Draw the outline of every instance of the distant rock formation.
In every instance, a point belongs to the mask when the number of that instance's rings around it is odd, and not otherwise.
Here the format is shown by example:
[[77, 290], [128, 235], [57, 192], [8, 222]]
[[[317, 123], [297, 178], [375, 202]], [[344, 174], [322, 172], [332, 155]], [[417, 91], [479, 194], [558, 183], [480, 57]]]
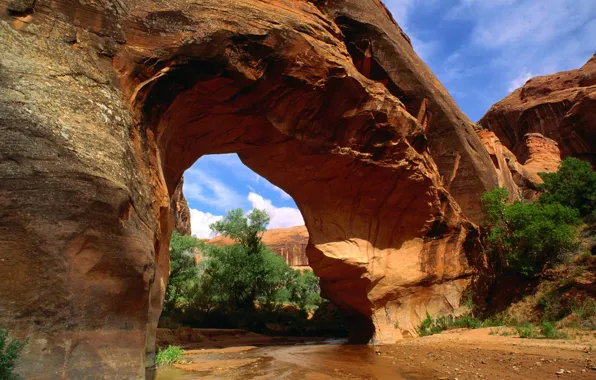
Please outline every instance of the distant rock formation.
[[527, 159], [524, 165], [520, 164], [516, 156], [506, 147], [501, 142], [494, 132], [478, 128], [477, 132], [490, 155], [497, 170], [499, 186], [504, 187], [508, 190], [510, 197], [510, 201], [522, 199], [534, 200], [538, 196], [536, 185], [543, 182], [537, 173], [544, 172], [553, 172], [557, 170], [561, 160], [558, 145], [555, 141], [547, 138], [537, 133], [530, 133], [525, 135], [525, 141], [528, 151]]
[[[296, 269], [309, 269], [308, 259], [306, 255], [306, 247], [308, 243], [308, 232], [305, 226], [298, 226], [289, 228], [280, 228], [268, 230], [263, 234], [262, 242], [279, 256], [283, 257], [287, 264]], [[219, 236], [207, 241], [207, 243], [219, 246], [233, 244], [231, 239]]]
[[[586, 160], [596, 166], [596, 53], [585, 65], [578, 69], [529, 79], [525, 84], [491, 107], [478, 123], [482, 128], [494, 132], [503, 146], [513, 153], [519, 163], [533, 172], [556, 170], [559, 160], [571, 156]], [[560, 158], [556, 155], [560, 150]]]

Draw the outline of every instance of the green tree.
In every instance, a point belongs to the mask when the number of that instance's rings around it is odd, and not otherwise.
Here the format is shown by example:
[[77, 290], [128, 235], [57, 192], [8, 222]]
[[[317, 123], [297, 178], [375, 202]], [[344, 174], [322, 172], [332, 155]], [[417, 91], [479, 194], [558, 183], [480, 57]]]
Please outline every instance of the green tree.
[[270, 220], [266, 212], [255, 208], [246, 218], [242, 209], [238, 208], [228, 212], [224, 218], [210, 225], [210, 227], [213, 232], [221, 234], [234, 240], [239, 244], [245, 247], [252, 253], [258, 253], [261, 245], [262, 233], [266, 231], [266, 227]]
[[289, 299], [302, 309], [306, 309], [308, 307], [316, 306], [322, 302], [322, 299], [320, 295], [320, 290], [319, 279], [312, 271], [306, 270], [302, 272], [298, 271], [294, 271], [294, 275], [290, 285], [290, 290], [291, 294]]
[[28, 339], [22, 342], [14, 338], [10, 339], [8, 337], [8, 331], [4, 328], [0, 328], [0, 379], [12, 380], [21, 378], [14, 373], [15, 362], [26, 344]]
[[183, 236], [174, 231], [171, 238], [170, 245], [170, 274], [166, 291], [164, 303], [163, 312], [166, 315], [172, 312], [178, 302], [184, 301], [187, 298], [189, 290], [193, 287], [198, 279], [198, 271], [195, 262], [195, 255], [194, 251], [199, 245], [198, 240], [192, 236]]
[[506, 205], [507, 191], [501, 188], [497, 188], [484, 194], [481, 200], [486, 219], [485, 226], [488, 230], [486, 244], [488, 249], [495, 257], [501, 268], [530, 276], [540, 272], [547, 263], [556, 261], [561, 253], [576, 249], [578, 245], [575, 226], [579, 223], [579, 214], [575, 209], [556, 203], [531, 203], [523, 201], [518, 201], [511, 205]]
[[558, 203], [562, 205], [577, 209], [582, 217], [593, 213], [596, 208], [596, 173], [592, 168], [590, 163], [572, 157], [567, 157], [561, 164], [557, 172], [553, 173], [539, 173], [544, 182], [540, 187], [543, 191], [538, 201], [543, 204], [549, 204]]
[[210, 282], [210, 290], [204, 289], [202, 291], [210, 291], [217, 299], [220, 304], [232, 309], [250, 309], [254, 307], [254, 303], [257, 299], [262, 303], [269, 303], [275, 301], [279, 290], [289, 285], [292, 270], [281, 257], [277, 256], [266, 247], [262, 247], [258, 253], [252, 253], [245, 247], [241, 245], [222, 247], [209, 246], [205, 251], [207, 257], [203, 264], [201, 280]]

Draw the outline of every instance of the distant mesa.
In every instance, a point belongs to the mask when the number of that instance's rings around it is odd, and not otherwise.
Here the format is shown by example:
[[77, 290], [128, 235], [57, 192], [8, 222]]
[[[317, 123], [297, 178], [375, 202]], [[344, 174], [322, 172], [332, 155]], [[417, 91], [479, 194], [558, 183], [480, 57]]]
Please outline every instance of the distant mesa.
[[[306, 255], [306, 248], [309, 236], [305, 226], [297, 226], [288, 228], [280, 228], [268, 230], [263, 234], [263, 243], [278, 255], [284, 258], [287, 264], [293, 268], [302, 270], [305, 269], [312, 270], [308, 263], [308, 259]], [[235, 244], [233, 240], [220, 235], [205, 242], [209, 244], [220, 246], [230, 245]]]

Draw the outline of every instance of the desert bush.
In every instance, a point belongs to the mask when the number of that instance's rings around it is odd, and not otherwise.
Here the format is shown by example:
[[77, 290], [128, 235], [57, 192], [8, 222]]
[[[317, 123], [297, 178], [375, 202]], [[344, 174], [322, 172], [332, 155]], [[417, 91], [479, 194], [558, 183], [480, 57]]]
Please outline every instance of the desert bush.
[[521, 339], [522, 338], [534, 339], [538, 337], [538, 330], [536, 326], [527, 321], [526, 321], [514, 327], [516, 328], [515, 329]]
[[561, 164], [557, 172], [553, 173], [539, 173], [540, 177], [543, 179], [544, 183], [538, 187], [544, 192], [540, 195], [539, 202], [543, 204], [560, 204], [578, 210], [581, 216], [587, 216], [594, 213], [596, 209], [596, 173], [592, 168], [590, 163], [571, 157], [567, 157]]
[[575, 226], [579, 223], [579, 219], [577, 210], [555, 203], [531, 203], [523, 201], [517, 201], [511, 205], [507, 204], [508, 195], [506, 189], [496, 187], [493, 191], [485, 193], [481, 199], [483, 210], [486, 216], [485, 228], [487, 229], [486, 244], [487, 251], [495, 258], [501, 269], [528, 276], [534, 275], [540, 272], [546, 264], [556, 262], [563, 252], [577, 250], [578, 244]]
[[29, 339], [22, 342], [14, 338], [9, 339], [8, 332], [6, 328], [0, 328], [0, 379], [11, 380], [19, 379], [20, 377], [14, 373], [15, 362]]
[[418, 333], [421, 337], [430, 335], [432, 334], [431, 329], [433, 325], [434, 321], [430, 314], [429, 314], [427, 310], [425, 318], [421, 321], [421, 322], [417, 330]]
[[440, 316], [435, 319], [434, 320], [427, 311], [425, 318], [421, 322], [417, 330], [419, 336], [424, 336], [436, 334], [451, 329], [464, 328], [475, 329], [483, 326], [483, 322], [470, 313], [455, 317], [452, 315]]
[[174, 346], [168, 346], [167, 348], [158, 351], [155, 362], [157, 366], [161, 367], [162, 366], [167, 366], [181, 362], [183, 359], [183, 351], [180, 347]]
[[577, 327], [581, 328], [586, 329], [596, 330], [596, 300], [588, 297], [581, 301], [574, 300], [571, 306], [571, 311], [575, 317], [577, 323]]
[[570, 313], [568, 306], [564, 303], [559, 292], [555, 291], [551, 291], [543, 294], [538, 298], [537, 303], [542, 309], [542, 318], [549, 321], [554, 321], [559, 320], [564, 317]]
[[546, 320], [542, 322], [540, 333], [546, 338], [551, 339], [564, 339], [568, 338], [567, 334], [566, 334], [557, 328], [556, 324], [554, 322], [546, 321]]

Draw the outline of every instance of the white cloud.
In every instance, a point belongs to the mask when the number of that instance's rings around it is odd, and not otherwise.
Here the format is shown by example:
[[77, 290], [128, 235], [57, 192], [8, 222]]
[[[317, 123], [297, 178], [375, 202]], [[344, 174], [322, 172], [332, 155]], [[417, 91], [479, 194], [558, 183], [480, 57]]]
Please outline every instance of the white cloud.
[[526, 69], [521, 72], [518, 76], [511, 81], [509, 86], [508, 91], [511, 92], [524, 85], [527, 80], [528, 80], [534, 76], [531, 72]]
[[269, 229], [278, 228], [284, 228], [302, 225], [304, 225], [304, 221], [300, 212], [298, 209], [289, 207], [275, 207], [270, 200], [264, 198], [258, 194], [252, 192], [248, 194], [248, 199], [251, 203], [253, 208], [257, 208], [266, 211], [269, 216], [270, 216], [271, 220], [268, 226]]
[[459, 0], [453, 8], [446, 14], [445, 19], [451, 21], [461, 21], [471, 26], [471, 31], [463, 45], [458, 48], [458, 52], [466, 59], [462, 62], [472, 67], [475, 62], [482, 62], [478, 67], [485, 73], [492, 76], [497, 84], [491, 95], [493, 102], [504, 96], [506, 91], [511, 91], [522, 85], [530, 76], [543, 75], [580, 67], [594, 52], [594, 36], [596, 32], [596, 1], [590, 0]]
[[282, 189], [277, 186], [270, 183], [269, 184], [272, 189], [273, 190], [279, 194], [281, 198], [285, 200], [289, 200], [292, 199], [290, 195], [288, 194]]
[[209, 238], [214, 236], [210, 230], [209, 225], [223, 218], [223, 216], [203, 212], [196, 209], [190, 209], [191, 217], [191, 225], [192, 235], [193, 235], [199, 238]]
[[227, 210], [239, 207], [243, 202], [243, 197], [233, 189], [216, 178], [211, 176], [204, 172], [196, 169], [190, 169], [185, 172], [184, 178], [185, 178], [183, 189], [185, 197], [190, 200], [195, 200], [214, 207], [221, 210]]

